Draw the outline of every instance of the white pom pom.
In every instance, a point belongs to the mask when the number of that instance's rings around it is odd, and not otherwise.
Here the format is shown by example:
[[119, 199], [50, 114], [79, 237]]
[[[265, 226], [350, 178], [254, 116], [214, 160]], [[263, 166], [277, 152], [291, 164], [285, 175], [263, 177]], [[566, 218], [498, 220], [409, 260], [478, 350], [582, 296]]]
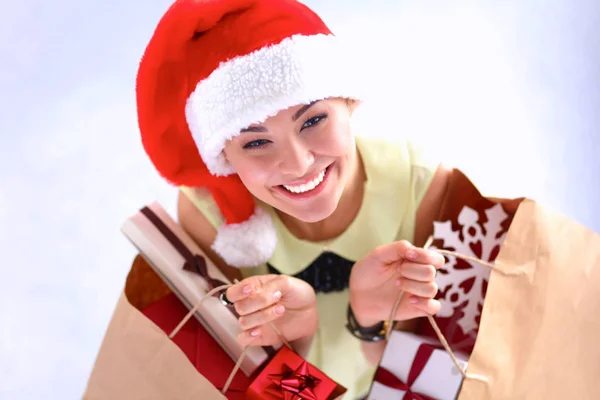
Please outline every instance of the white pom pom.
[[268, 261], [274, 253], [277, 241], [277, 233], [271, 217], [268, 212], [261, 208], [257, 207], [254, 214], [245, 222], [236, 224], [222, 225], [217, 229], [217, 235], [212, 247], [224, 260], [227, 264], [238, 268], [251, 267], [255, 267]]

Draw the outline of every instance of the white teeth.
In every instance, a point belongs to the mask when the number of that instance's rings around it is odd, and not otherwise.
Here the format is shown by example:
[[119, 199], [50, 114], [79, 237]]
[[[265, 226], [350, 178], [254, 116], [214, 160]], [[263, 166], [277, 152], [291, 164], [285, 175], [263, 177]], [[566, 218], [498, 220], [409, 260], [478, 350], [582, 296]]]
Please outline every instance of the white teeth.
[[315, 179], [311, 181], [301, 185], [295, 186], [287, 185], [283, 185], [287, 190], [293, 193], [303, 193], [312, 190], [316, 187], [323, 181], [325, 174], [325, 170], [323, 170]]

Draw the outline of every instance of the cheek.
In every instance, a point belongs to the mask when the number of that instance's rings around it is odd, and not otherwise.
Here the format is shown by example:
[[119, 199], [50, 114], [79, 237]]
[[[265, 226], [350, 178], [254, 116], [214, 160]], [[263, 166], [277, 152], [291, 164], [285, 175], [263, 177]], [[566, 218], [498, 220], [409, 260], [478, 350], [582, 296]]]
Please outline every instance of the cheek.
[[322, 140], [320, 140], [320, 147], [322, 154], [325, 154], [336, 157], [345, 157], [351, 154], [354, 150], [354, 144], [355, 146], [354, 138], [347, 124], [337, 124], [334, 126], [327, 130], [322, 136]]
[[251, 193], [258, 197], [258, 191], [260, 191], [269, 182], [270, 174], [269, 175], [270, 168], [259, 161], [251, 158], [246, 158], [242, 160], [236, 160], [236, 162], [231, 162], [241, 180]]

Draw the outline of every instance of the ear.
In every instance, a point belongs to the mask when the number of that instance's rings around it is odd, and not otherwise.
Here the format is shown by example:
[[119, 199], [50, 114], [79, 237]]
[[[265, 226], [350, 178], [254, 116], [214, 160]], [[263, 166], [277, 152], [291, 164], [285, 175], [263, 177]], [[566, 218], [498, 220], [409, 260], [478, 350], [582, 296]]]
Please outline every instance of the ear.
[[225, 161], [229, 164], [230, 164], [230, 161], [228, 157], [227, 146], [222, 150], [223, 157]]
[[360, 104], [360, 101], [354, 99], [346, 98], [346, 103], [350, 113], [350, 116], [352, 116]]
[[230, 164], [230, 160], [229, 157], [231, 146], [233, 145], [232, 140], [233, 139], [228, 139], [225, 143], [222, 151], [222, 155], [227, 163]]

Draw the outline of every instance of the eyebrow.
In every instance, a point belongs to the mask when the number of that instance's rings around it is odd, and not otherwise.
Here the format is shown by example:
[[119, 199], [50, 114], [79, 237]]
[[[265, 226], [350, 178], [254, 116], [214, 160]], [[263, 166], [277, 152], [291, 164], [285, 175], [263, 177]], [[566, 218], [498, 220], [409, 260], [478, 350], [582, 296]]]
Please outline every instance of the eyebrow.
[[298, 110], [293, 116], [292, 119], [294, 122], [298, 120], [306, 111], [316, 103], [318, 102], [316, 101], [314, 101], [310, 103], [305, 105]]
[[248, 127], [241, 130], [241, 133], [250, 132], [266, 132], [267, 130], [268, 129], [262, 126], [254, 126], [252, 127]]
[[[314, 101], [310, 103], [303, 106], [292, 116], [292, 120], [295, 122], [296, 121], [309, 109], [316, 103], [319, 101]], [[243, 133], [248, 132], [253, 132], [257, 133], [261, 132], [265, 132], [269, 131], [265, 127], [261, 126], [252, 126], [243, 129], [239, 132]]]

